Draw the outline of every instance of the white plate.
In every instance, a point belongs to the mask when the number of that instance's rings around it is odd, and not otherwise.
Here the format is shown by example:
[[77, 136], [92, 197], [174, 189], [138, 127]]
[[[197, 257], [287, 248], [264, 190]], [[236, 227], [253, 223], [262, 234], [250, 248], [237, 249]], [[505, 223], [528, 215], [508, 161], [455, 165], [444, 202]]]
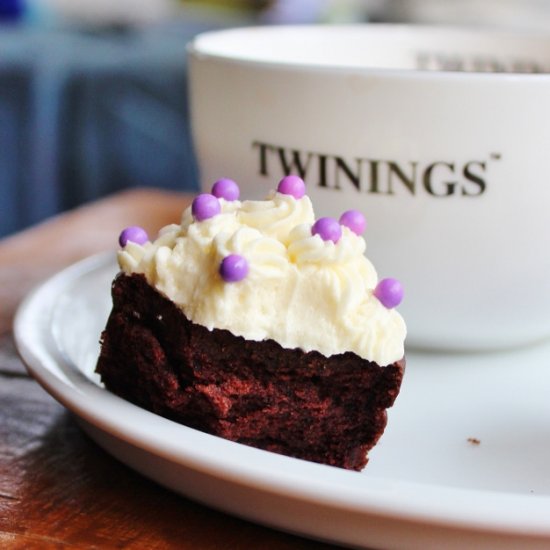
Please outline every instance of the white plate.
[[14, 325], [17, 346], [32, 375], [60, 402], [76, 414], [87, 433], [115, 457], [165, 486], [208, 505], [257, 522], [307, 536], [360, 547], [399, 548], [540, 548], [550, 548], [550, 342], [512, 352], [477, 355], [408, 354], [408, 365], [401, 393], [391, 412], [387, 429], [363, 473], [351, 472], [273, 454], [220, 439], [177, 424], [136, 407], [101, 388], [93, 372], [98, 350], [98, 339], [110, 308], [110, 282], [116, 270], [112, 255], [92, 257], [61, 272], [32, 293], [21, 306]]

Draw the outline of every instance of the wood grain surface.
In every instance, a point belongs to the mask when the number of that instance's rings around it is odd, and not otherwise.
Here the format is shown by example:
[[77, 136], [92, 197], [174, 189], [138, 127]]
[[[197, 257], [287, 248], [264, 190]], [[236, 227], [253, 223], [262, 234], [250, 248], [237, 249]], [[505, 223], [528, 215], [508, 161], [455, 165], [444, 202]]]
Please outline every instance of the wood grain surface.
[[189, 196], [146, 190], [119, 194], [63, 215], [0, 242], [0, 548], [13, 549], [110, 549], [281, 549], [325, 549], [333, 547], [275, 531], [211, 510], [164, 489], [127, 468], [108, 455], [83, 434], [72, 416], [28, 376], [14, 349], [11, 327], [14, 313], [22, 297], [37, 283], [70, 263], [99, 251], [116, 248], [118, 234], [122, 227], [133, 224], [143, 225], [152, 235], [165, 223], [178, 222], [183, 208], [190, 200]]

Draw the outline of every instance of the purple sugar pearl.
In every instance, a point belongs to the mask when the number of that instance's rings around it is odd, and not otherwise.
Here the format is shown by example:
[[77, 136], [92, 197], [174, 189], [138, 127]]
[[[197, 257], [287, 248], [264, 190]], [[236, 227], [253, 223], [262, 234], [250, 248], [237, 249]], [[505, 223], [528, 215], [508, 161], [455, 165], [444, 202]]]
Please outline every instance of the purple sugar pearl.
[[141, 227], [137, 226], [131, 226], [124, 229], [120, 234], [119, 239], [119, 243], [121, 247], [125, 247], [128, 242], [133, 242], [141, 245], [147, 242], [149, 239], [147, 232]]
[[228, 201], [233, 201], [238, 199], [240, 195], [240, 191], [239, 187], [236, 182], [230, 179], [226, 178], [221, 178], [215, 182], [212, 188], [212, 195], [218, 198], [222, 198]]
[[386, 278], [379, 281], [374, 291], [374, 295], [386, 308], [390, 309], [399, 305], [403, 298], [404, 293], [403, 288], [400, 282], [393, 278]]
[[289, 175], [280, 180], [277, 190], [280, 193], [293, 196], [296, 199], [301, 199], [305, 194], [306, 189], [303, 179], [295, 175]]
[[196, 221], [203, 221], [218, 215], [221, 211], [221, 206], [218, 199], [214, 195], [205, 193], [199, 195], [193, 200], [192, 207], [192, 214]]
[[351, 209], [347, 211], [342, 214], [339, 220], [340, 224], [346, 226], [353, 232], [358, 235], [360, 235], [365, 231], [366, 225], [366, 220], [364, 216], [360, 211]]
[[337, 243], [341, 237], [342, 232], [341, 227], [337, 220], [333, 218], [329, 217], [322, 217], [317, 220], [312, 227], [312, 235], [318, 235], [325, 241], [331, 241]]
[[222, 278], [225, 282], [238, 282], [244, 279], [247, 275], [249, 270], [248, 261], [243, 256], [236, 254], [230, 254], [224, 258], [220, 264], [219, 271]]

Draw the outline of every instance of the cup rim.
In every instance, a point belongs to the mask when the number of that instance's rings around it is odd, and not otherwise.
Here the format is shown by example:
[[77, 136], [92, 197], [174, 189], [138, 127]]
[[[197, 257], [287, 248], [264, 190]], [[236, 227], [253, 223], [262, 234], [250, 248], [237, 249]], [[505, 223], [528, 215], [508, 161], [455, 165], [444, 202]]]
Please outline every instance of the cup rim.
[[[238, 27], [204, 32], [197, 35], [187, 45], [187, 55], [193, 59], [275, 70], [307, 72], [342, 73], [418, 79], [444, 79], [514, 81], [550, 81], [550, 32], [501, 29], [485, 27], [456, 26], [448, 25], [436, 26], [409, 24], [375, 23], [362, 23], [360, 24], [346, 24], [324, 25], [318, 24], [269, 26], [265, 25]], [[312, 64], [303, 61], [263, 59], [253, 52], [243, 56], [225, 51], [215, 44], [226, 38], [231, 38], [238, 34], [268, 33], [273, 35], [294, 32], [310, 33], [322, 32], [335, 33], [349, 30], [382, 35], [429, 35], [433, 37], [481, 37], [493, 40], [506, 41], [511, 40], [529, 42], [544, 41], [548, 43], [549, 58], [548, 63], [548, 72], [488, 72], [459, 70], [385, 67], [364, 65], [339, 65], [330, 61]]]

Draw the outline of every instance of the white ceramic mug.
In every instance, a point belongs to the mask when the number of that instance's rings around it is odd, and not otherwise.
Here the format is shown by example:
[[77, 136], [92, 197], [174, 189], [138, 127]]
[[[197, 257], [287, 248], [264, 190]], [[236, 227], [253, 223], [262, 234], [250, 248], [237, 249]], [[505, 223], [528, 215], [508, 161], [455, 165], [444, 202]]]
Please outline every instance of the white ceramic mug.
[[318, 215], [337, 215], [354, 206], [367, 216], [367, 253], [382, 277], [392, 276], [402, 280], [406, 298], [400, 307], [409, 329], [408, 345], [444, 349], [488, 349], [527, 343], [550, 335], [550, 73], [550, 37], [443, 28], [362, 25], [358, 26], [269, 27], [222, 31], [199, 36], [190, 47], [191, 102], [193, 137], [205, 189], [221, 176], [237, 180], [245, 198], [260, 198], [287, 173], [303, 175]]

